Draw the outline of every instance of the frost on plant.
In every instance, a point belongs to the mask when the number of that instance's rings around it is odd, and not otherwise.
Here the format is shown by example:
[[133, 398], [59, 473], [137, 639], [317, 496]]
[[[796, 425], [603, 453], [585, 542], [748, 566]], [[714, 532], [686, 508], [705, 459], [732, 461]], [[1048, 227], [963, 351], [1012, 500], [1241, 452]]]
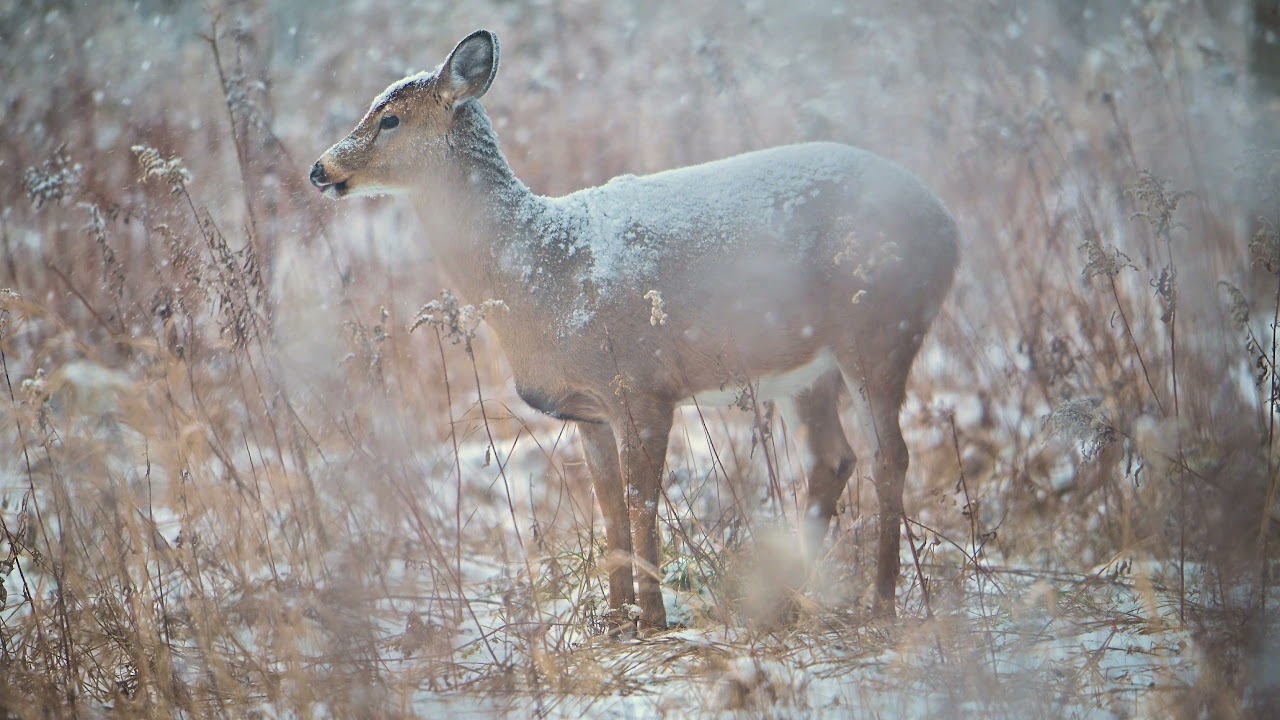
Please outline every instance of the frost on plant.
[[1051, 435], [1065, 437], [1079, 444], [1084, 460], [1091, 460], [1115, 440], [1115, 430], [1100, 410], [1101, 402], [1098, 398], [1085, 398], [1077, 400], [1064, 400], [1044, 419], [1044, 426]]
[[172, 192], [176, 194], [183, 191], [192, 178], [190, 172], [183, 166], [181, 158], [175, 157], [167, 160], [163, 158], [157, 150], [149, 146], [143, 145], [136, 145], [131, 147], [143, 171], [142, 178], [143, 182], [155, 179], [168, 183]]
[[269, 124], [255, 96], [260, 95], [265, 95], [267, 89], [265, 83], [259, 80], [252, 80], [242, 74], [235, 74], [228, 77], [226, 81], [226, 103], [233, 116], [241, 119], [248, 125], [259, 131], [269, 131]]
[[471, 352], [471, 343], [481, 322], [493, 311], [497, 309], [507, 310], [507, 306], [503, 301], [494, 299], [486, 300], [478, 306], [470, 305], [460, 305], [458, 299], [450, 289], [441, 289], [441, 298], [427, 303], [417, 314], [409, 329], [410, 333], [424, 324], [443, 330], [454, 344], [465, 343], [468, 352]]
[[62, 200], [64, 198], [74, 196], [80, 184], [82, 168], [80, 164], [72, 163], [63, 145], [56, 150], [51, 158], [43, 162], [40, 166], [28, 168], [23, 175], [22, 181], [27, 197], [38, 210], [46, 202]]

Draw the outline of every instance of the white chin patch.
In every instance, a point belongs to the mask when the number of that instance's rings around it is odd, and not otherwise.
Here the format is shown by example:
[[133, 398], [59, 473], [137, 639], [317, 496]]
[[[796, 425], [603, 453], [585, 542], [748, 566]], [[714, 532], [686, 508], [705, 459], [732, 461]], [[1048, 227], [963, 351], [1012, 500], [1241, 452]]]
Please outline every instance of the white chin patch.
[[380, 197], [397, 194], [399, 189], [383, 186], [372, 185], [374, 186], [360, 186], [353, 188], [349, 187], [340, 195], [347, 198], [356, 197]]

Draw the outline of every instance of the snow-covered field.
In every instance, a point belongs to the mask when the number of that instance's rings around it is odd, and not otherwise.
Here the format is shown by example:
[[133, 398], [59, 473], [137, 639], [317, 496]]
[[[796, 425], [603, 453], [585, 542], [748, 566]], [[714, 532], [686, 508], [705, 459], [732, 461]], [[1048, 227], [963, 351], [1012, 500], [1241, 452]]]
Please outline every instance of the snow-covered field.
[[[902, 597], [903, 617], [896, 621], [871, 619], [865, 605], [847, 597], [857, 580], [834, 568], [803, 590], [800, 620], [752, 616], [752, 597], [772, 590], [767, 569], [736, 585], [697, 575], [695, 555], [675, 556], [668, 567], [668, 613], [688, 626], [645, 640], [613, 640], [593, 635], [591, 614], [603, 606], [602, 577], [571, 553], [539, 543], [500, 551], [468, 550], [458, 569], [461, 593], [447, 587], [409, 541], [370, 558], [332, 549], [334, 574], [318, 582], [278, 557], [243, 559], [236, 570], [255, 574], [226, 577], [215, 571], [192, 575], [179, 557], [191, 521], [181, 510], [156, 502], [138, 506], [140, 526], [154, 534], [131, 547], [158, 570], [135, 590], [152, 602], [168, 600], [175, 625], [196, 624], [194, 604], [228, 615], [222, 651], [244, 662], [257, 660], [265, 677], [289, 678], [290, 660], [275, 658], [282, 626], [292, 634], [288, 655], [314, 663], [335, 663], [333, 652], [377, 656], [377, 681], [345, 701], [394, 708], [424, 717], [681, 717], [733, 710], [751, 716], [826, 718], [971, 714], [996, 717], [1166, 717], [1196, 680], [1202, 658], [1192, 633], [1180, 619], [1178, 594], [1154, 578], [1166, 574], [1158, 563], [1134, 564], [1129, 557], [1078, 572], [980, 563], [952, 577], [965, 563], [963, 548], [935, 545], [920, 565], [934, 591], [927, 610], [913, 582]], [[473, 441], [460, 447], [458, 466], [469, 484], [465, 496], [490, 500], [468, 505], [464, 534], [485, 534], [500, 544], [519, 544], [501, 479], [545, 474], [545, 449], [558, 443], [551, 434], [514, 443], [515, 451], [485, 461], [487, 446]], [[130, 506], [131, 491], [173, 496], [174, 488], [140, 458], [110, 452], [112, 471], [129, 486], [115, 508]], [[211, 659], [198, 637], [168, 638], [175, 675], [197, 686]], [[55, 591], [39, 560], [18, 558], [24, 572], [9, 572], [5, 588], [10, 599]], [[784, 537], [774, 536], [736, 560], [773, 566], [796, 561]], [[144, 449], [143, 440], [108, 420], [92, 433], [119, 448]], [[28, 491], [13, 473], [3, 496], [32, 505], [58, 506], [46, 493]], [[512, 505], [546, 509], [542, 490], [511, 482]], [[270, 716], [294, 714], [300, 688], [282, 699], [262, 696], [260, 710]], [[517, 513], [521, 537], [549, 534], [556, 521]], [[37, 603], [12, 603], [6, 622], [23, 628]], [[686, 449], [692, 469], [713, 465], [710, 444]], [[288, 528], [271, 528], [258, 537], [267, 544], [291, 542]], [[329, 709], [320, 691], [309, 712], [346, 715], [352, 708]], [[581, 580], [559, 591], [546, 586], [558, 576]], [[700, 497], [690, 504], [710, 516], [715, 501]], [[47, 532], [59, 534], [61, 517], [42, 521]], [[421, 461], [426, 469], [451, 462], [439, 456]], [[424, 492], [424, 505], [452, 502]], [[111, 602], [98, 591], [90, 606]], [[378, 567], [344, 568], [351, 563], [373, 562]], [[358, 636], [370, 647], [345, 647]], [[277, 619], [256, 617], [268, 606]], [[377, 545], [363, 535], [352, 543]], [[915, 560], [904, 550], [904, 568]]]

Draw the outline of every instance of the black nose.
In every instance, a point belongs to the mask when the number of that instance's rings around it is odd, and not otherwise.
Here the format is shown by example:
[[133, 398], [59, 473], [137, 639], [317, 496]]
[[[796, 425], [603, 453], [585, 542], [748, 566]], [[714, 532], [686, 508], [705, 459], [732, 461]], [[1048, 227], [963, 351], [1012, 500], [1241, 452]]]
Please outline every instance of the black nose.
[[316, 162], [310, 173], [310, 180], [313, 185], [317, 187], [323, 187], [328, 184], [327, 176], [324, 168], [320, 162]]

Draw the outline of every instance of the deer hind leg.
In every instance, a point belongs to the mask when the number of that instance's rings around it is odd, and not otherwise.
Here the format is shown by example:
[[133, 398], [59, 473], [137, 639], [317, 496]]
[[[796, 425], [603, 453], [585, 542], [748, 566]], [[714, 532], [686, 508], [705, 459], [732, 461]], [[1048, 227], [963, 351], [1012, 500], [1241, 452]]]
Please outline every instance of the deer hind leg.
[[[625, 618], [624, 606], [634, 604], [636, 600], [633, 572], [633, 561], [631, 527], [615, 434], [608, 424], [578, 423], [579, 434], [583, 444], [587, 464], [595, 491], [605, 522], [607, 552], [605, 566], [609, 581], [609, 608], [614, 611], [622, 611], [616, 617]], [[610, 631], [622, 631], [624, 623], [616, 623]]]
[[915, 348], [914, 341], [905, 357], [900, 356], [906, 348], [901, 346], [896, 353], [890, 353], [883, 362], [866, 367], [856, 357], [840, 359], [866, 439], [874, 450], [873, 480], [878, 500], [877, 578], [874, 612], [879, 615], [894, 616], [895, 610], [896, 585], [900, 567], [901, 526], [904, 521], [903, 492], [909, 460], [907, 448], [901, 432], [899, 416], [905, 396], [905, 387]]
[[620, 446], [622, 473], [626, 483], [638, 587], [637, 599], [641, 610], [640, 629], [643, 633], [667, 628], [666, 615], [661, 590], [660, 546], [657, 519], [666, 451], [675, 407], [662, 404], [651, 408], [632, 401], [624, 404], [623, 416], [613, 422]]
[[807, 444], [813, 463], [809, 478], [808, 500], [803, 526], [803, 540], [807, 561], [812, 565], [821, 555], [823, 543], [838, 502], [856, 465], [857, 458], [847, 439], [839, 418], [838, 405], [840, 386], [843, 380], [838, 371], [834, 371], [821, 378], [794, 399], [799, 421], [807, 427]]

